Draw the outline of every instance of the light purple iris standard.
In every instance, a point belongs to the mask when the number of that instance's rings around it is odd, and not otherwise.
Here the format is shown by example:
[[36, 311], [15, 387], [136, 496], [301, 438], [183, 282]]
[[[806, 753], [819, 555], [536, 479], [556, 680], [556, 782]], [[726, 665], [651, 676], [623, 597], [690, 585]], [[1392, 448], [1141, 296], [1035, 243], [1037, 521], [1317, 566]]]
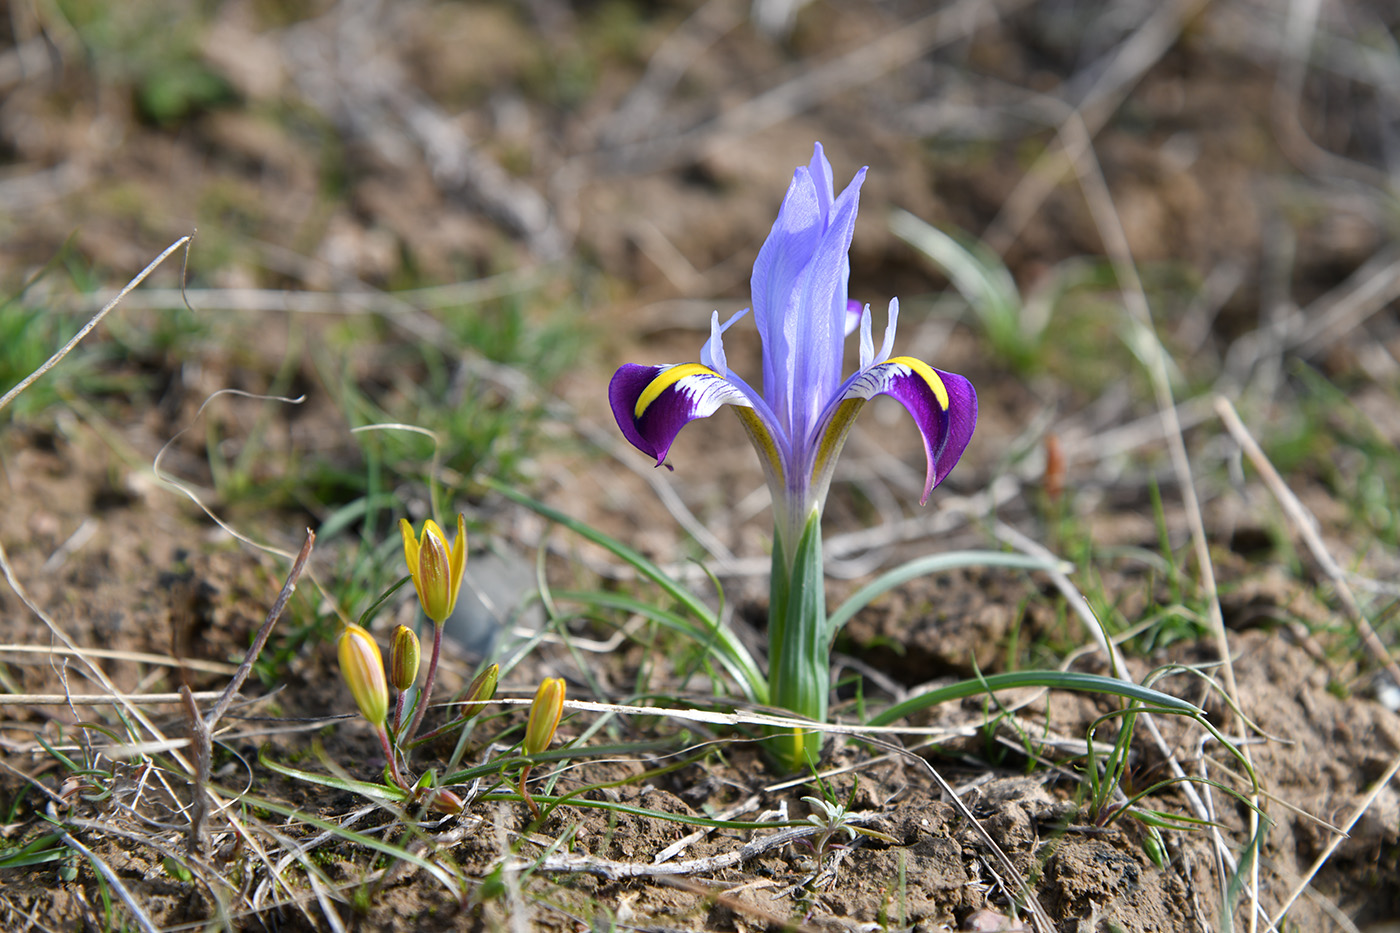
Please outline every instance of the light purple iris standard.
[[[960, 458], [975, 428], [977, 397], [969, 381], [910, 357], [891, 357], [898, 313], [897, 300], [892, 300], [882, 347], [875, 352], [868, 307], [848, 300], [848, 260], [864, 167], [839, 196], [835, 195], [831, 167], [818, 143], [809, 166], [797, 167], [775, 223], [756, 260], [751, 280], [752, 312], [763, 347], [762, 393], [727, 369], [722, 334], [749, 311], [740, 312], [721, 325], [716, 311], [698, 363], [621, 366], [610, 383], [610, 402], [620, 429], [632, 444], [662, 465], [677, 433], [692, 420], [710, 416], [722, 406], [732, 406], [745, 425], [762, 459], [773, 499], [775, 525], [789, 558], [809, 520], [822, 509], [837, 455], [861, 406], [876, 395], [889, 395], [905, 405], [923, 435], [928, 465], [922, 503]], [[860, 333], [859, 369], [847, 378], [842, 376], [844, 340], [858, 329]]]

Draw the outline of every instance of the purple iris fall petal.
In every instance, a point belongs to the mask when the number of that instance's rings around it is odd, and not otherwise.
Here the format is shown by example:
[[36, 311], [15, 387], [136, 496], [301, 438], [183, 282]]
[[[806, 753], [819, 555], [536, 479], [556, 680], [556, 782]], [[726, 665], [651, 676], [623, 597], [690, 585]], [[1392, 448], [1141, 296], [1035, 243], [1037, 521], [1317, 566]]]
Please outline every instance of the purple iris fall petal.
[[[722, 406], [734, 406], [753, 439], [768, 476], [779, 532], [785, 542], [795, 542], [810, 515], [821, 510], [839, 450], [859, 409], [876, 394], [894, 397], [910, 412], [924, 439], [928, 473], [922, 502], [959, 460], [973, 433], [977, 411], [976, 394], [968, 380], [909, 357], [891, 357], [898, 307], [893, 301], [881, 351], [875, 354], [869, 310], [848, 298], [849, 252], [865, 169], [861, 169], [839, 196], [835, 194], [831, 167], [818, 143], [809, 165], [797, 168], [771, 231], [757, 256], [751, 281], [752, 316], [762, 344], [762, 392], [727, 370], [722, 335], [743, 313], [720, 326], [716, 315], [699, 363], [621, 367], [611, 381], [609, 393], [613, 413], [626, 439], [662, 464], [677, 433], [691, 421], [711, 415]], [[842, 365], [844, 338], [860, 331], [860, 370], [843, 380]]]
[[977, 403], [975, 390], [963, 376], [934, 369], [921, 361], [906, 357], [898, 357], [865, 369], [852, 378], [843, 396], [843, 400], [860, 399], [867, 400], [877, 395], [887, 395], [901, 402], [917, 424], [924, 440], [927, 463], [926, 483], [920, 504], [925, 504], [933, 488], [947, 476], [969, 442], [975, 426]]

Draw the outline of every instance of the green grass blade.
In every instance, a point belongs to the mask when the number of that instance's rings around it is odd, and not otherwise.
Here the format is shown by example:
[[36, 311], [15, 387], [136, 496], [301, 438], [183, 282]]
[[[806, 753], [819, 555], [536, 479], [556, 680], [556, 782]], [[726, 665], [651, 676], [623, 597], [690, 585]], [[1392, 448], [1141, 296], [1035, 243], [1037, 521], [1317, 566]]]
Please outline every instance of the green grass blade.
[[485, 478], [480, 481], [488, 488], [591, 541], [603, 547], [634, 568], [642, 575], [655, 583], [680, 604], [711, 628], [718, 628], [718, 623], [709, 607], [695, 595], [638, 552], [592, 527], [491, 478]]
[[286, 777], [303, 782], [350, 792], [373, 799], [402, 802], [408, 800], [408, 794], [399, 788], [383, 784], [351, 780], [299, 770], [279, 763], [264, 754], [259, 754], [259, 764]]
[[766, 684], [762, 673], [752, 656], [730, 629], [719, 625], [711, 629], [705, 619], [699, 626], [682, 616], [622, 593], [599, 591], [556, 591], [553, 596], [558, 602], [579, 604], [637, 614], [651, 620], [668, 629], [688, 636], [703, 644], [712, 644], [720, 649], [718, 659], [727, 672], [739, 682], [750, 701], [767, 704]]
[[859, 611], [885, 592], [924, 575], [970, 566], [987, 566], [1031, 570], [1051, 571], [1060, 568], [1062, 562], [998, 551], [970, 550], [927, 556], [912, 560], [885, 573], [856, 592], [828, 617], [827, 634], [830, 639]]
[[369, 835], [353, 831], [328, 820], [268, 798], [214, 787], [217, 792], [239, 800], [244, 806], [262, 809], [284, 816], [325, 832], [330, 832], [346, 843], [355, 844], [397, 860], [402, 860], [423, 870], [435, 878], [454, 894], [458, 891], [461, 879], [456, 877], [442, 864], [420, 856], [409, 850]]
[[35, 839], [19, 849], [0, 853], [0, 868], [9, 869], [31, 866], [61, 860], [67, 856], [68, 850], [61, 846], [61, 834], [50, 834]]
[[1204, 715], [1199, 708], [1188, 702], [1148, 687], [1100, 675], [1072, 672], [1031, 670], [998, 674], [959, 682], [920, 694], [888, 708], [872, 717], [867, 724], [878, 726], [887, 725], [918, 711], [943, 703], [999, 690], [1036, 687], [1115, 695], [1141, 702], [1154, 710], [1200, 718]]

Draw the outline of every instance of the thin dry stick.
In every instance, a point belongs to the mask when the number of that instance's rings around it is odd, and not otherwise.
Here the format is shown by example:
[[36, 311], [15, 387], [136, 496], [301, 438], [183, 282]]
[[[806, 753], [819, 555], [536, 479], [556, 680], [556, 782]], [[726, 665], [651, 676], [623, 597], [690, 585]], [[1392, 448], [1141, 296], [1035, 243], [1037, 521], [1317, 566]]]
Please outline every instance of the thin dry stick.
[[[109, 692], [109, 702], [121, 705], [130, 715], [132, 720], [140, 724], [151, 735], [160, 740], [166, 739], [163, 734], [132, 699], [119, 692], [105, 672], [73, 641], [51, 616], [35, 603], [15, 573], [2, 542], [0, 542], [0, 572], [24, 605], [45, 624], [53, 636], [80, 660], [94, 681]], [[183, 767], [188, 769], [189, 765], [179, 751], [172, 749], [172, 757]]]
[[[653, 864], [660, 864], [669, 861], [696, 842], [715, 832], [715, 827], [703, 826], [655, 854], [653, 858]], [[713, 818], [719, 820], [732, 820], [744, 813], [757, 807], [760, 801], [758, 795], [752, 795], [744, 800], [722, 811]]]
[[73, 350], [121, 301], [131, 291], [143, 281], [176, 250], [190, 242], [191, 237], [187, 235], [181, 238], [168, 247], [136, 276], [74, 335], [70, 340], [32, 373], [17, 384], [0, 398], [0, 412], [9, 405], [11, 401], [50, 370]]
[[[1165, 351], [1157, 337], [1150, 310], [1125, 232], [1090, 141], [1088, 130], [1080, 119], [1069, 119], [1061, 131], [1069, 136], [1072, 146], [1084, 148], [1084, 156], [1075, 163], [1080, 183], [1114, 269], [1128, 311], [1140, 329], [1145, 345], [1144, 359], [1163, 422], [1168, 448], [1181, 492], [1202, 585], [1208, 604], [1208, 618], [1221, 662], [1222, 677], [1227, 695], [1237, 709], [1244, 709], [1237, 686], [1201, 509], [1195, 490], [1189, 459], [1173, 397]], [[1252, 859], [1250, 930], [1256, 930], [1259, 913], [1259, 858]], [[1252, 793], [1249, 817], [1251, 838], [1257, 838], [1260, 800]], [[1241, 745], [1241, 753], [1252, 769], [1249, 746]]]
[[[563, 708], [572, 711], [614, 713], [643, 716], [657, 716], [684, 721], [728, 725], [748, 724], [785, 729], [801, 729], [829, 734], [851, 735], [861, 737], [878, 734], [944, 737], [965, 735], [975, 731], [974, 727], [954, 728], [891, 725], [887, 726], [875, 726], [862, 724], [824, 723], [785, 716], [739, 712], [729, 713], [695, 709], [614, 704], [591, 701], [564, 700]], [[532, 697], [505, 697], [497, 696], [490, 701], [495, 706], [527, 706], [533, 703]]]
[[712, 120], [690, 130], [621, 147], [618, 167], [634, 171], [651, 170], [672, 162], [692, 160], [707, 142], [746, 137], [784, 122], [832, 96], [862, 86], [904, 66], [935, 49], [967, 38], [1004, 15], [1028, 4], [1029, 0], [961, 0], [896, 29], [831, 60], [802, 70], [798, 76], [722, 112]]
[[708, 0], [674, 30], [666, 36], [648, 60], [645, 72], [628, 93], [626, 98], [605, 120], [599, 135], [604, 148], [632, 141], [650, 132], [654, 133], [665, 111], [668, 97], [690, 68], [717, 40], [744, 22], [745, 5], [731, 0]]
[[[516, 867], [523, 868], [533, 865], [540, 870], [566, 872], [585, 872], [611, 880], [631, 878], [710, 873], [733, 867], [768, 851], [779, 848], [822, 831], [819, 827], [810, 824], [782, 829], [774, 833], [754, 839], [737, 849], [704, 858], [660, 863], [621, 862], [587, 855], [551, 855], [537, 862], [522, 860], [514, 863]], [[848, 813], [845, 821], [859, 826], [880, 817], [879, 813]]]
[[185, 495], [224, 531], [237, 540], [263, 552], [287, 559], [294, 559], [294, 555], [282, 549], [256, 541], [244, 535], [217, 515], [190, 486], [163, 471], [161, 464], [166, 452], [187, 432], [191, 430], [204, 411], [216, 398], [229, 395], [263, 401], [276, 401], [291, 404], [301, 404], [305, 399], [304, 395], [295, 398], [256, 394], [237, 389], [225, 388], [211, 393], [203, 402], [191, 422], [170, 438], [157, 453], [151, 464], [152, 471], [158, 481]]
[[212, 730], [225, 713], [250, 672], [254, 662], [264, 646], [273, 626], [284, 610], [286, 605], [293, 593], [308, 560], [315, 540], [315, 533], [308, 528], [304, 544], [297, 555], [282, 589], [238, 670], [225, 690], [224, 694], [206, 719], [208, 725]]
[[997, 862], [1009, 877], [1016, 880], [1019, 894], [1028, 908], [1038, 933], [1053, 933], [1056, 927], [1040, 904], [1032, 888], [1011, 860], [996, 843], [987, 830], [966, 805], [958, 794], [925, 758], [909, 750], [874, 738], [864, 736], [864, 740], [907, 758], [924, 769], [935, 781], [963, 818], [974, 830]]
[[1351, 829], [1400, 770], [1400, 756], [1397, 756], [1387, 771], [1372, 787], [1348, 820], [1333, 837], [1324, 851], [1318, 855], [1296, 887], [1278, 910], [1272, 922], [1275, 927], [1279, 927], [1282, 919], [1296, 900], [1308, 887], [1312, 879], [1341, 843], [1348, 835]]
[[[138, 846], [148, 848], [158, 855], [184, 862], [186, 867], [194, 871], [216, 901], [214, 909], [218, 917], [227, 920], [229, 915], [229, 903], [220, 889], [234, 896], [239, 896], [239, 888], [236, 880], [221, 872], [218, 867], [201, 859], [188, 857], [166, 843], [162, 836], [154, 835], [146, 829], [119, 825], [109, 820], [89, 819], [75, 816], [70, 813], [64, 820], [70, 831], [83, 830], [98, 835], [106, 835], [130, 841]], [[231, 925], [226, 922], [222, 924], [209, 924], [219, 928], [230, 929]], [[246, 898], [239, 897], [246, 904]]]
[[[689, 509], [670, 483], [663, 481], [654, 467], [641, 468], [632, 451], [623, 449], [615, 439], [615, 432], [602, 430], [593, 424], [577, 420], [575, 413], [570, 410], [564, 421], [572, 425], [577, 433], [648, 483], [674, 518], [711, 556], [717, 564], [716, 572], [722, 576], [734, 570], [740, 562], [724, 543]], [[568, 405], [560, 400], [559, 405]]]
[[1286, 336], [1286, 346], [1300, 348], [1311, 354], [1319, 354], [1378, 312], [1390, 305], [1400, 294], [1400, 246], [1380, 250], [1343, 282], [1306, 307], [1300, 317], [1302, 325], [1296, 333]]
[[1279, 474], [1241, 420], [1228, 398], [1216, 396], [1215, 407], [1230, 434], [1241, 447], [1287, 515], [1314, 558], [1332, 582], [1345, 609], [1360, 633], [1364, 644], [1377, 662], [1384, 666], [1396, 684], [1400, 685], [1400, 668], [1362, 611], [1349, 585], [1346, 574], [1331, 555], [1317, 530], [1317, 523]]
[[283, 587], [238, 669], [207, 717], [201, 717], [192, 692], [183, 684], [180, 692], [190, 722], [195, 761], [193, 796], [187, 846], [192, 854], [203, 854], [203, 824], [208, 811], [207, 789], [212, 757], [212, 733], [245, 681], [265, 644], [275, 623], [279, 619], [301, 576], [314, 544], [315, 533], [308, 528], [306, 539], [291, 568]]
[[[69, 705], [82, 707], [107, 706], [115, 704], [148, 706], [183, 702], [181, 693], [135, 694], [114, 693], [108, 694], [12, 694], [0, 695], [0, 706], [28, 706]], [[213, 699], [219, 696], [219, 692], [209, 691], [193, 695], [199, 699]], [[81, 649], [66, 653], [82, 655]]]
[[[1098, 647], [1107, 655], [1113, 676], [1121, 680], [1128, 680], [1123, 657], [1082, 594], [1070, 578], [1058, 569], [1052, 569], [1047, 572], [1074, 612], [1078, 615]], [[1051, 560], [1057, 559], [1053, 553], [1009, 525], [998, 522], [994, 527], [995, 536], [1025, 553]], [[1139, 714], [1139, 721], [1145, 725], [1176, 779], [1184, 779], [1186, 775], [1175, 754], [1162, 735], [1152, 714], [1145, 712]], [[1210, 820], [1211, 816], [1205, 804], [1191, 783], [1183, 780], [1179, 786], [1195, 814], [1202, 819]], [[1235, 864], [1224, 848], [1224, 843], [1217, 828], [1211, 827], [1221, 852], [1225, 852], [1232, 870]]]
[[[1167, 743], [1152, 713], [1141, 712], [1137, 721], [1145, 727], [1173, 775], [1193, 812], [1200, 818], [1207, 821], [1220, 861], [1232, 871], [1237, 870], [1238, 862], [1225, 843], [1213, 811], [1187, 776], [1171, 746]], [[1067, 575], [1052, 568], [1048, 573], [1071, 607], [1079, 616], [1095, 641], [1096, 647], [1106, 652], [1115, 677], [1126, 681], [1123, 659], [1113, 639], [1108, 638], [1100, 620], [1095, 616], [1086, 599]], [[998, 522], [994, 529], [997, 537], [1025, 553], [1051, 560], [1057, 559], [1050, 551], [1009, 525]], [[1267, 920], [1256, 900], [1254, 911]]]
[[[523, 292], [537, 287], [543, 279], [538, 269], [523, 272], [511, 272], [453, 284], [388, 292], [344, 289], [333, 291], [318, 291], [238, 288], [178, 289], [153, 287], [126, 301], [127, 308], [162, 309], [184, 302], [196, 312], [219, 310], [246, 312], [271, 311], [293, 314], [322, 314], [346, 317], [369, 314], [391, 318], [417, 315], [424, 311], [480, 302]], [[71, 300], [81, 308], [91, 306], [112, 293], [104, 292]]]
[[[211, 673], [229, 675], [236, 670], [235, 666], [220, 662], [178, 658], [168, 655], [112, 649], [85, 648], [84, 652], [88, 657], [128, 661], [137, 663], [170, 667], [179, 667]], [[59, 655], [72, 655], [67, 649], [47, 645], [9, 644], [0, 646], [0, 653]], [[5, 702], [6, 697], [0, 697], [0, 704]], [[132, 695], [135, 699], [141, 695]]]
[[1331, 175], [1352, 183], [1359, 182], [1378, 193], [1391, 191], [1392, 179], [1382, 170], [1331, 152], [1313, 140], [1299, 117], [1303, 107], [1303, 89], [1312, 50], [1327, 43], [1329, 37], [1318, 37], [1318, 19], [1322, 4], [1319, 0], [1294, 0], [1289, 4], [1283, 61], [1279, 70], [1270, 109], [1275, 135], [1281, 150], [1301, 171], [1315, 175]]
[[1344, 281], [1317, 298], [1288, 321], [1286, 326], [1275, 329], [1262, 329], [1238, 341], [1231, 350], [1227, 377], [1234, 373], [1236, 382], [1243, 383], [1245, 373], [1262, 359], [1287, 350], [1296, 350], [1311, 357], [1317, 357], [1400, 296], [1400, 247], [1391, 246], [1378, 251]]
[[1103, 127], [1143, 76], [1174, 44], [1184, 25], [1201, 12], [1208, 0], [1180, 0], [1158, 7], [1129, 38], [1119, 45], [1098, 79], [1081, 100], [1066, 116], [1065, 122], [1079, 122], [1087, 131], [1082, 137], [1067, 137], [1061, 130], [1060, 145], [1042, 154], [1003, 203], [1002, 209], [987, 230], [982, 240], [995, 252], [1004, 253], [1040, 206], [1084, 153], [1090, 139]]
[[205, 854], [203, 827], [209, 808], [207, 789], [211, 772], [212, 740], [210, 729], [200, 714], [199, 709], [188, 686], [181, 684], [181, 694], [190, 728], [195, 770], [193, 776], [189, 825], [187, 833], [186, 850], [189, 855], [203, 858]]

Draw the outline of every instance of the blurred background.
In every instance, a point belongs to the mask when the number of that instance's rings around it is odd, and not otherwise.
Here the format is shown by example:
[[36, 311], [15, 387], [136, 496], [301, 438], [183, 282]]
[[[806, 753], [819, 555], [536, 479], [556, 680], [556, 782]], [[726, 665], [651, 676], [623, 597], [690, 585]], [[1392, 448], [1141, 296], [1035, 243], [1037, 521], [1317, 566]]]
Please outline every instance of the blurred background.
[[[58, 393], [90, 399], [115, 390], [163, 438], [184, 427], [206, 394], [224, 387], [309, 397], [299, 410], [230, 405], [213, 417], [275, 421], [241, 462], [248, 424], [220, 438], [230, 471], [212, 477], [201, 443], [187, 469], [316, 511], [334, 501], [335, 467], [309, 478], [304, 461], [357, 464], [364, 444], [400, 445], [393, 453], [428, 459], [424, 437], [351, 436], [343, 429], [378, 420], [408, 421], [442, 433], [439, 462], [464, 479], [483, 468], [504, 476], [541, 451], [530, 439], [553, 399], [610, 434], [602, 387], [617, 362], [694, 359], [712, 311], [746, 306], [748, 273], [793, 169], [822, 141], [841, 183], [870, 165], [852, 257], [852, 293], [882, 313], [889, 296], [903, 300], [902, 351], [971, 376], [983, 395], [984, 425], [952, 487], [968, 491], [1039, 456], [1042, 435], [1056, 433], [1069, 467], [1108, 468], [1096, 435], [1153, 410], [1137, 341], [1118, 306], [1123, 262], [1131, 262], [1184, 396], [1218, 387], [1256, 402], [1288, 457], [1307, 460], [1310, 406], [1327, 406], [1315, 377], [1354, 397], [1385, 438], [1394, 440], [1394, 296], [1400, 287], [1393, 242], [1400, 72], [1395, 9], [1383, 2], [832, 2], [781, 0], [682, 2], [202, 2], [13, 2], [0, 22], [0, 275], [9, 295], [0, 319], [0, 385], [13, 385], [164, 246], [195, 230], [181, 301], [176, 261], [155, 274], [156, 291], [131, 296], [91, 347], [0, 417], [22, 417]], [[970, 247], [990, 285], [949, 290], [947, 265], [918, 247], [926, 223]], [[918, 446], [892, 410], [897, 462], [871, 481], [906, 501], [918, 478]], [[729, 466], [680, 472], [680, 490], [703, 511], [706, 485]], [[755, 478], [746, 456], [727, 481]], [[1384, 475], [1381, 505], [1393, 503], [1393, 475]]]
[[[787, 0], [676, 2], [208, 2], [37, 0], [11, 4], [0, 22], [0, 388], [25, 377], [168, 244], [194, 235], [71, 356], [3, 411], [12, 454], [55, 448], [65, 470], [85, 469], [76, 503], [157, 501], [146, 467], [169, 441], [160, 465], [213, 509], [291, 545], [302, 523], [367, 543], [392, 538], [394, 516], [461, 509], [525, 551], [539, 543], [539, 528], [495, 525], [476, 480], [515, 482], [699, 579], [693, 556], [758, 596], [767, 565], [767, 491], [737, 420], [723, 417], [684, 430], [663, 472], [620, 440], [605, 402], [606, 381], [619, 363], [695, 360], [713, 312], [747, 307], [749, 271], [794, 169], [823, 143], [839, 186], [869, 165], [851, 259], [851, 296], [871, 303], [879, 329], [890, 297], [902, 300], [898, 351], [972, 378], [982, 401], [977, 437], [928, 510], [916, 508], [924, 471], [918, 435], [898, 405], [882, 400], [856, 426], [827, 510], [832, 575], [854, 579], [907, 552], [985, 544], [994, 516], [1077, 558], [1120, 545], [1183, 546], [1182, 464], [1169, 461], [1163, 410], [1183, 426], [1211, 533], [1249, 558], [1288, 544], [1280, 526], [1238, 496], [1238, 449], [1222, 440], [1211, 397], [1232, 398], [1294, 487], [1325, 502], [1331, 526], [1379, 577], [1396, 568], [1400, 254], [1394, 186], [1400, 167], [1400, 12], [1383, 2], [1082, 2]], [[11, 516], [15, 537], [51, 554], [79, 524], [40, 492], [35, 514]], [[726, 341], [732, 367], [756, 379], [759, 347], [746, 321]], [[529, 579], [518, 555], [501, 554], [503, 579]], [[300, 404], [215, 393], [231, 389]]]
[[[856, 427], [827, 510], [832, 574], [855, 579], [908, 549], [986, 543], [989, 517], [1021, 521], [1032, 536], [1084, 556], [1097, 547], [1186, 539], [1161, 411], [1183, 425], [1212, 534], [1247, 557], [1287, 543], [1278, 526], [1232, 495], [1240, 465], [1210, 406], [1216, 393], [1235, 400], [1276, 465], [1323, 508], [1378, 578], [1396, 567], [1400, 255], [1394, 185], [1400, 166], [1400, 13], [1384, 2], [1174, 2], [777, 0], [681, 2], [206, 2], [40, 0], [11, 4], [0, 22], [0, 387], [17, 384], [168, 244], [194, 235], [65, 362], [1, 412], [13, 451], [55, 449], [54, 431], [76, 444], [75, 418], [92, 436], [58, 458], [89, 471], [81, 503], [151, 499], [147, 466], [168, 441], [162, 469], [230, 516], [290, 542], [301, 522], [368, 541], [390, 535], [395, 508], [419, 516], [481, 502], [478, 478], [517, 483], [670, 563], [701, 555], [738, 582], [766, 574], [766, 491], [737, 421], [721, 417], [681, 433], [668, 475], [620, 441], [605, 403], [605, 383], [618, 364], [696, 359], [712, 311], [746, 307], [749, 271], [793, 170], [822, 141], [839, 185], [869, 165], [852, 255], [851, 296], [871, 302], [879, 328], [891, 296], [903, 302], [898, 351], [971, 377], [983, 403], [977, 438], [928, 511], [914, 508], [924, 475], [918, 436], [897, 404], [881, 402]], [[73, 529], [49, 502], [11, 520], [17, 536], [49, 554]], [[758, 343], [742, 324], [727, 341], [732, 367], [755, 377]], [[500, 536], [533, 547], [539, 531], [515, 526]], [[303, 398], [297, 405], [215, 392]]]

